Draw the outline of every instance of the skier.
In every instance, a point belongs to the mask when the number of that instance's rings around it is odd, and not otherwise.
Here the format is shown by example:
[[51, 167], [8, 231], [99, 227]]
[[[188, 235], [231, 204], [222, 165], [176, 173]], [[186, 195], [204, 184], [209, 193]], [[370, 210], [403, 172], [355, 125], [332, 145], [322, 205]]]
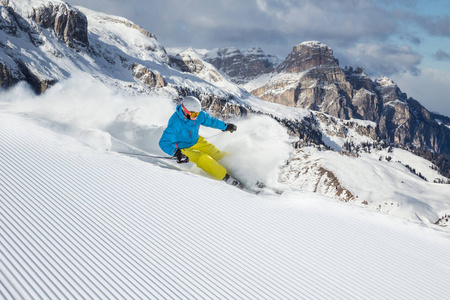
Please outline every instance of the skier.
[[159, 142], [160, 148], [166, 153], [177, 158], [177, 163], [186, 163], [190, 161], [194, 163], [217, 180], [222, 180], [227, 183], [241, 188], [242, 186], [239, 181], [230, 176], [227, 171], [219, 162], [226, 154], [210, 143], [203, 137], [199, 135], [199, 131], [200, 125], [219, 129], [233, 133], [237, 129], [236, 125], [224, 122], [211, 116], [205, 112], [201, 110], [201, 103], [196, 97], [188, 96], [183, 98], [182, 103], [177, 106], [176, 110], [169, 120], [168, 125], [163, 134]]

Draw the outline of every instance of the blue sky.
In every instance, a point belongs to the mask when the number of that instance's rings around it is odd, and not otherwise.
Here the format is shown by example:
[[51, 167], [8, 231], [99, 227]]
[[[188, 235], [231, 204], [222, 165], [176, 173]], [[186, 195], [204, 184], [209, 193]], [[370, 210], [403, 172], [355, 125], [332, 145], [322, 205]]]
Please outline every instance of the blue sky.
[[67, 0], [70, 4], [79, 5], [103, 12], [125, 17], [156, 35], [159, 42], [166, 47], [189, 47], [207, 49], [232, 46], [244, 50], [258, 45], [267, 53], [276, 55], [284, 59], [296, 44], [309, 40], [318, 40], [331, 47], [341, 66], [362, 66], [368, 75], [373, 78], [382, 75], [392, 78], [407, 95], [418, 100], [430, 110], [450, 115], [450, 1], [445, 0], [262, 0], [104, 0]]

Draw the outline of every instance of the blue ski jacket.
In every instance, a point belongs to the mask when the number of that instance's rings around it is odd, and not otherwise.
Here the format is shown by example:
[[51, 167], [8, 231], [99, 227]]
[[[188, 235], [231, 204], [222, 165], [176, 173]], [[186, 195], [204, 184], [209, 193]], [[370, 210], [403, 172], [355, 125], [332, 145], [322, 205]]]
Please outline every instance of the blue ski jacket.
[[200, 112], [196, 120], [188, 120], [183, 114], [181, 105], [178, 105], [175, 112], [169, 120], [168, 125], [163, 134], [159, 142], [160, 148], [166, 153], [172, 156], [176, 153], [177, 149], [189, 148], [197, 143], [199, 136], [199, 129], [201, 125], [222, 130], [225, 130], [227, 126], [225, 122], [215, 118], [203, 111]]

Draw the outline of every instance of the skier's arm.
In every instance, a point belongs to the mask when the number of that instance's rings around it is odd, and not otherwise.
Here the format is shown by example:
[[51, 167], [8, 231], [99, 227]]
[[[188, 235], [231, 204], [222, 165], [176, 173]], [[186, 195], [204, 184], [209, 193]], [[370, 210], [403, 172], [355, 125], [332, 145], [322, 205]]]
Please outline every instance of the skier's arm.
[[159, 142], [159, 145], [162, 150], [169, 155], [174, 156], [178, 149], [177, 146], [178, 142], [174, 139], [175, 135], [175, 131], [173, 127], [169, 126], [164, 130], [164, 131], [162, 136]]
[[224, 122], [211, 116], [205, 112], [203, 111], [199, 113], [203, 114], [203, 117], [201, 123], [203, 126], [224, 130], [227, 128], [227, 124]]

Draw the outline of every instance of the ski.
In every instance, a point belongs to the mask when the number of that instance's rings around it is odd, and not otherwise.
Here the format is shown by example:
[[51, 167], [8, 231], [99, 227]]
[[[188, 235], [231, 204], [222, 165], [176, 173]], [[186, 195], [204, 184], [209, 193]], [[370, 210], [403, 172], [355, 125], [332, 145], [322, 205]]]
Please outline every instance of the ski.
[[258, 190], [264, 191], [268, 191], [275, 194], [279, 195], [283, 194], [283, 191], [279, 189], [273, 187], [267, 186], [264, 182], [260, 181], [257, 181], [255, 185]]
[[262, 195], [260, 194], [269, 195], [275, 195], [273, 194], [279, 195], [283, 194], [283, 191], [279, 189], [272, 187], [268, 186], [264, 183], [258, 180], [255, 184], [249, 187], [245, 187], [244, 185], [243, 190], [256, 195]]

